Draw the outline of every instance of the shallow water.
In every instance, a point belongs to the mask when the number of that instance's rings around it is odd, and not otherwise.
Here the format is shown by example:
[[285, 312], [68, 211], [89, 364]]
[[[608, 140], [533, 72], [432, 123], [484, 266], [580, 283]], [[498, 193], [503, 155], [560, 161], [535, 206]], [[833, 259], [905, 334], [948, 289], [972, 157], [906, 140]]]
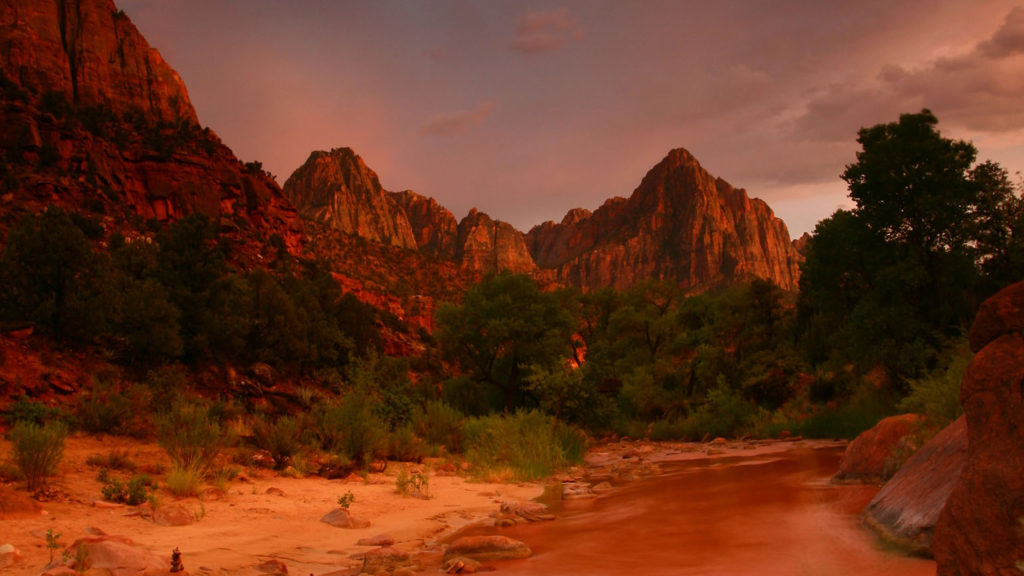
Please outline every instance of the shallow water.
[[872, 534], [860, 526], [858, 514], [877, 491], [877, 487], [831, 485], [828, 480], [837, 468], [841, 455], [841, 448], [798, 448], [778, 455], [700, 460], [663, 465], [665, 474], [626, 485], [601, 498], [568, 502], [558, 513], [558, 520], [503, 529], [500, 533], [527, 542], [535, 552], [528, 560], [499, 563], [498, 568], [503, 575], [689, 575], [804, 575], [911, 576], [936, 574], [934, 561], [904, 556], [881, 548]]

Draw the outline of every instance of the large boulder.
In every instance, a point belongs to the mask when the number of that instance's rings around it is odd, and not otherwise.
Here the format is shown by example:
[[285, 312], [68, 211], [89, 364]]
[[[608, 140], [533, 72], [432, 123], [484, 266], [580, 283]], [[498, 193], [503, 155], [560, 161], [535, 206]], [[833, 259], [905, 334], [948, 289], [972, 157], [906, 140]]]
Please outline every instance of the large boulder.
[[916, 452], [879, 492], [864, 511], [863, 516], [865, 522], [887, 540], [911, 552], [922, 555], [932, 555], [932, 543], [935, 524], [954, 487], [967, 459], [967, 431], [965, 419], [961, 417], [948, 426]]
[[970, 343], [975, 355], [966, 370], [961, 389], [961, 401], [964, 407], [968, 441], [967, 462], [936, 525], [933, 546], [938, 576], [979, 575], [1020, 575], [1018, 566], [1024, 559], [1024, 537], [1021, 524], [1024, 514], [1024, 368], [1024, 283], [1019, 283], [1001, 291], [983, 304], [971, 330]]
[[838, 471], [832, 480], [839, 483], [878, 483], [886, 481], [893, 476], [912, 453], [918, 448], [912, 434], [923, 418], [915, 414], [904, 414], [885, 418], [872, 428], [862, 433], [848, 445]]
[[164, 557], [138, 546], [130, 538], [119, 536], [102, 535], [80, 538], [68, 547], [62, 556], [67, 564], [56, 564], [48, 566], [40, 576], [65, 574], [72, 570], [78, 573], [90, 572], [108, 574], [112, 576], [164, 576], [169, 573], [170, 563], [169, 557]]

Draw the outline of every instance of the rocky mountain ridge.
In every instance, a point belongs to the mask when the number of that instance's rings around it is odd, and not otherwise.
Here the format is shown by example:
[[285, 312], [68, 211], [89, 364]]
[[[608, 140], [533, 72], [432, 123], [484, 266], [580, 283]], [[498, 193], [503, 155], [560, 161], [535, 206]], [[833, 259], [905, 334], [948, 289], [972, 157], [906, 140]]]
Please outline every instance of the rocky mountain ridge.
[[695, 291], [756, 277], [770, 280], [785, 290], [796, 291], [801, 258], [784, 225], [762, 200], [749, 198], [745, 191], [707, 173], [689, 152], [678, 148], [650, 170], [630, 198], [612, 197], [594, 212], [579, 208], [569, 211], [560, 223], [546, 222], [524, 233], [475, 209], [460, 221], [433, 199], [410, 192], [384, 192], [376, 175], [349, 147], [328, 152], [317, 151], [287, 180], [284, 190], [305, 217], [343, 233], [393, 246], [421, 250], [480, 274], [504, 270], [530, 274], [544, 281], [590, 289], [608, 286], [622, 289], [646, 278], [668, 279]]

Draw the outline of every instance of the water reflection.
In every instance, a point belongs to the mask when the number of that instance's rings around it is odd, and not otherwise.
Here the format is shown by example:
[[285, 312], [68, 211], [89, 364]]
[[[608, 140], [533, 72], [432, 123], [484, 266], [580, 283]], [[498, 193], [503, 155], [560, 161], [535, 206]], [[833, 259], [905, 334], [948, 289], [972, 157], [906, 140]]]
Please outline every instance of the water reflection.
[[559, 511], [558, 521], [502, 529], [501, 533], [527, 542], [536, 553], [531, 559], [498, 564], [501, 575], [613, 575], [632, 574], [657, 575], [890, 575], [911, 576], [936, 574], [934, 561], [905, 557], [879, 548], [872, 535], [860, 527], [857, 515], [877, 491], [877, 487], [830, 485], [828, 479], [838, 466], [841, 448], [800, 448], [768, 458], [758, 457], [692, 461], [666, 465], [664, 475], [617, 488], [613, 493], [595, 500], [570, 502]]

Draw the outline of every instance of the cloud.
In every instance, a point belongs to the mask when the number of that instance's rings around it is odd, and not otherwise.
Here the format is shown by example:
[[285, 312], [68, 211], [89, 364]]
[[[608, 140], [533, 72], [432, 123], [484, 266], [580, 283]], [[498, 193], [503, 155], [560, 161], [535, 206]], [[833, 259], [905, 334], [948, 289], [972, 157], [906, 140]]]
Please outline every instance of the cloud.
[[464, 110], [445, 115], [439, 115], [432, 118], [419, 128], [419, 133], [423, 135], [431, 135], [451, 137], [455, 136], [479, 125], [492, 113], [495, 107], [492, 102], [482, 102], [471, 110]]
[[1024, 92], [1024, 9], [1017, 7], [1010, 11], [999, 28], [989, 38], [958, 54], [938, 58], [916, 66], [884, 65], [874, 78], [854, 79], [822, 89], [808, 100], [804, 114], [794, 124], [796, 134], [812, 140], [833, 141], [850, 137], [861, 126], [886, 121], [894, 121], [900, 112], [914, 112], [926, 107], [933, 110], [943, 124], [980, 132], [998, 133], [1024, 130], [1024, 108], [1021, 104], [1021, 96]]
[[571, 42], [581, 40], [583, 36], [583, 29], [578, 20], [568, 9], [564, 7], [549, 11], [529, 11], [520, 16], [512, 46], [516, 50], [526, 53], [535, 53], [558, 50]]

